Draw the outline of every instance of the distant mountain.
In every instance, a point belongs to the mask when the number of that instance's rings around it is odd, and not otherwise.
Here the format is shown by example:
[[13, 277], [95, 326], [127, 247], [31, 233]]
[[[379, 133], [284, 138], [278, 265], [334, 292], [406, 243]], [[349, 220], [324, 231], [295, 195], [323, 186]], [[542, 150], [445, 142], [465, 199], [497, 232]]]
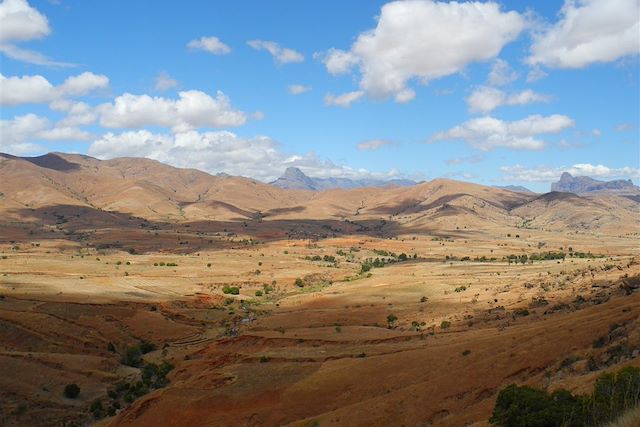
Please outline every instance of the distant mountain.
[[564, 172], [558, 182], [551, 184], [551, 191], [579, 193], [611, 192], [622, 193], [636, 193], [640, 192], [640, 187], [634, 185], [631, 180], [623, 180], [601, 181], [585, 176], [574, 177], [570, 173]]
[[391, 186], [404, 187], [416, 185], [414, 181], [402, 179], [386, 180], [366, 178], [360, 179], [338, 178], [317, 178], [309, 177], [296, 167], [288, 167], [281, 177], [270, 183], [272, 185], [284, 189], [299, 189], [317, 191], [332, 189], [347, 189], [371, 187], [387, 187]]
[[523, 186], [510, 185], [504, 186], [499, 186], [495, 185], [492, 187], [511, 191], [530, 194], [535, 194], [534, 192]]

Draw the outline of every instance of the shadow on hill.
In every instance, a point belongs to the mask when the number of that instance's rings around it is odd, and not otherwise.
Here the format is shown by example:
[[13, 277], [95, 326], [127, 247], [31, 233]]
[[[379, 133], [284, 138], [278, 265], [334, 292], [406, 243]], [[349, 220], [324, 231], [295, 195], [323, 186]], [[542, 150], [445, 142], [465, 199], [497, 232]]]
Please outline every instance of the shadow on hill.
[[49, 153], [41, 156], [33, 157], [20, 157], [24, 160], [41, 167], [63, 172], [67, 172], [76, 170], [80, 169], [80, 165], [70, 162], [58, 155], [53, 153]]
[[403, 225], [397, 222], [381, 219], [346, 220], [332, 219], [265, 219], [257, 215], [252, 219], [239, 218], [235, 220], [205, 220], [186, 222], [154, 221], [117, 211], [106, 211], [85, 206], [63, 205], [54, 205], [35, 209], [19, 209], [9, 212], [24, 220], [17, 223], [0, 224], [0, 243], [23, 243], [46, 239], [61, 239], [75, 242], [83, 247], [125, 250], [134, 253], [142, 253], [162, 251], [182, 253], [191, 253], [208, 249], [240, 248], [254, 245], [259, 242], [283, 240], [304, 241], [311, 245], [320, 240], [339, 237], [356, 236], [395, 239], [408, 234], [419, 234], [444, 238], [466, 238], [477, 232], [469, 230], [448, 233], [442, 230], [433, 230], [423, 227]]

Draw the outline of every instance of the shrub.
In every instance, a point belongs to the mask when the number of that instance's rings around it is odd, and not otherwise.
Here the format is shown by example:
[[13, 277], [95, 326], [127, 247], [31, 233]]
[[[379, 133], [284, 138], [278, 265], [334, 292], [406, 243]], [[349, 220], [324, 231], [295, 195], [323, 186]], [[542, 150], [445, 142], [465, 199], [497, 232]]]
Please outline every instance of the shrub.
[[136, 345], [132, 346], [127, 346], [125, 350], [124, 354], [121, 359], [121, 363], [125, 365], [135, 367], [139, 367], [142, 363], [142, 352], [139, 346]]
[[255, 292], [255, 296], [258, 297], [259, 297], [263, 296], [263, 292], [260, 290], [256, 290]]
[[441, 329], [448, 329], [451, 325], [451, 323], [449, 321], [443, 320], [440, 325]]
[[300, 278], [296, 278], [294, 283], [295, 283], [296, 286], [300, 287], [304, 287], [304, 283], [302, 279]]
[[239, 288], [235, 286], [231, 286], [225, 285], [223, 288], [223, 292], [224, 294], [239, 295]]
[[636, 407], [640, 401], [640, 367], [624, 367], [616, 373], [607, 373], [600, 376], [597, 380], [591, 395], [586, 396], [574, 395], [568, 391], [561, 389], [550, 394], [544, 391], [525, 386], [520, 387], [512, 384], [500, 391], [492, 416], [489, 421], [494, 425], [507, 427], [514, 426], [543, 426], [592, 427], [604, 425], [616, 419], [627, 410]]
[[140, 350], [142, 354], [145, 354], [155, 350], [157, 348], [156, 347], [153, 343], [149, 342], [143, 341], [140, 346]]
[[387, 317], [388, 328], [391, 329], [395, 327], [395, 322], [399, 319], [393, 314], [389, 314]]
[[78, 397], [80, 393], [80, 388], [77, 384], [73, 383], [65, 386], [64, 391], [64, 396], [71, 399], [74, 399]]

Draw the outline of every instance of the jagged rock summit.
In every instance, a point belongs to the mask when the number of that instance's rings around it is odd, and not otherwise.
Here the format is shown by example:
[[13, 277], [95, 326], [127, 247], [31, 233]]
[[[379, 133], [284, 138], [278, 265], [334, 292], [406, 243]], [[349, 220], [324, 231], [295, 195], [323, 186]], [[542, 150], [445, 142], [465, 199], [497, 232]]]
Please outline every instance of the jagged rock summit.
[[551, 191], [579, 193], [611, 192], [624, 193], [630, 193], [635, 194], [640, 193], [640, 187], [634, 185], [631, 180], [619, 180], [605, 181], [597, 180], [587, 176], [573, 176], [567, 172], [563, 172], [559, 181], [551, 184]]
[[288, 167], [281, 177], [270, 183], [272, 185], [284, 189], [295, 189], [317, 191], [332, 189], [348, 189], [370, 187], [385, 187], [392, 186], [405, 187], [415, 185], [414, 181], [402, 179], [386, 180], [370, 178], [357, 179], [343, 178], [319, 178], [309, 177], [297, 167]]

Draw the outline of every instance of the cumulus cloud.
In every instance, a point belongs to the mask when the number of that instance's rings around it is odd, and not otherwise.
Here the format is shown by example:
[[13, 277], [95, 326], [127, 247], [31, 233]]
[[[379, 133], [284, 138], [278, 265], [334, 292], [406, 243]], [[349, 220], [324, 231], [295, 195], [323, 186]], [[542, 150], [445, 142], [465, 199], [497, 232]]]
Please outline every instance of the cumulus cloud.
[[540, 32], [534, 35], [530, 53], [527, 62], [531, 65], [543, 65], [556, 68], [581, 68], [593, 63], [614, 61], [619, 58], [640, 53], [640, 43], [638, 39], [640, 32], [640, 17], [637, 0], [566, 0], [561, 10], [559, 21]]
[[294, 84], [289, 86], [288, 87], [288, 91], [290, 94], [297, 95], [310, 91], [312, 88], [311, 86], [298, 84]]
[[246, 43], [255, 50], [267, 50], [278, 64], [297, 63], [304, 61], [304, 57], [301, 53], [289, 48], [282, 47], [277, 43], [272, 41], [256, 40], [251, 40]]
[[80, 96], [86, 95], [96, 90], [106, 88], [109, 83], [109, 79], [103, 75], [97, 75], [90, 72], [85, 72], [76, 76], [68, 77], [61, 85], [55, 86], [50, 83], [47, 79], [40, 75], [26, 76], [16, 76], [6, 77], [0, 74], [0, 105], [9, 106], [24, 104], [47, 103], [67, 97]]
[[295, 166], [312, 176], [323, 177], [384, 177], [389, 175], [369, 173], [365, 170], [357, 170], [319, 159], [312, 152], [305, 155], [290, 155], [282, 152], [276, 142], [267, 137], [244, 138], [227, 131], [203, 132], [191, 131], [174, 134], [154, 134], [145, 129], [117, 134], [108, 133], [92, 143], [87, 154], [103, 159], [126, 156], [145, 157], [164, 162], [179, 167], [190, 167], [200, 169], [210, 173], [225, 172], [230, 174], [250, 177], [266, 181], [271, 181], [280, 176], [287, 167]]
[[349, 92], [336, 96], [329, 94], [325, 95], [325, 104], [328, 106], [337, 106], [347, 108], [351, 106], [351, 104], [359, 99], [364, 95], [364, 91], [352, 91], [354, 92]]
[[86, 103], [67, 100], [57, 100], [48, 105], [53, 110], [59, 112], [63, 112], [67, 114], [63, 119], [58, 122], [59, 126], [72, 127], [93, 124], [97, 119], [97, 110]]
[[488, 82], [490, 85], [497, 86], [505, 85], [514, 81], [518, 78], [518, 73], [510, 67], [507, 61], [502, 59], [498, 58], [494, 63], [490, 72], [488, 76]]
[[556, 168], [543, 166], [533, 167], [527, 167], [519, 165], [511, 166], [504, 166], [500, 168], [505, 180], [510, 181], [545, 182], [550, 182], [557, 181], [563, 172], [567, 172], [575, 176], [586, 176], [605, 179], [615, 178], [634, 179], [640, 178], [640, 169], [631, 167], [612, 168], [602, 165], [595, 165], [586, 163], [565, 167], [558, 167]]
[[30, 6], [26, 0], [5, 0], [0, 5], [0, 25], [3, 29], [0, 32], [0, 43], [4, 43], [18, 41], [25, 41], [42, 38], [50, 34], [50, 30], [47, 18], [36, 9]]
[[86, 141], [92, 139], [93, 135], [75, 127], [58, 123], [54, 125], [46, 118], [38, 116], [34, 114], [25, 114], [27, 115], [17, 116], [10, 120], [0, 120], [0, 151], [20, 155], [38, 153], [44, 151], [44, 148], [35, 142], [46, 141]]
[[175, 87], [178, 85], [178, 82], [174, 79], [165, 71], [161, 71], [155, 78], [155, 89], [159, 91], [165, 91]]
[[431, 80], [463, 71], [466, 66], [473, 62], [490, 60], [499, 54], [503, 46], [516, 38], [525, 27], [525, 19], [515, 11], [503, 12], [496, 2], [481, 3], [477, 2], [436, 2], [429, 0], [392, 1], [382, 7], [376, 28], [361, 33], [348, 51], [333, 49], [320, 56], [329, 72], [335, 74], [347, 72], [357, 65], [360, 75], [360, 89], [373, 96], [384, 98], [394, 96], [397, 102], [408, 102], [415, 94], [406, 86], [410, 80], [417, 79], [424, 85]]
[[353, 53], [344, 51], [339, 49], [332, 48], [324, 53], [315, 53], [313, 57], [323, 62], [328, 72], [333, 75], [343, 74], [349, 72], [359, 61], [358, 57]]
[[357, 143], [357, 147], [359, 150], [368, 151], [373, 151], [377, 150], [382, 147], [387, 145], [391, 145], [392, 143], [391, 141], [376, 139], [375, 140], [365, 141], [358, 144]]
[[191, 40], [186, 46], [191, 50], [202, 50], [211, 53], [215, 55], [222, 55], [227, 54], [231, 52], [231, 48], [220, 40], [219, 38], [214, 36], [208, 37], [202, 37], [198, 39]]
[[547, 102], [550, 98], [549, 96], [537, 93], [531, 90], [526, 90], [519, 92], [508, 94], [501, 90], [495, 88], [482, 86], [475, 89], [472, 93], [466, 100], [469, 107], [469, 111], [477, 113], [479, 112], [486, 114], [503, 105], [523, 105], [538, 102]]
[[113, 103], [104, 104], [98, 107], [101, 125], [110, 128], [140, 128], [146, 126], [154, 126], [169, 127], [176, 131], [182, 131], [200, 127], [213, 127], [217, 128], [242, 126], [247, 120], [246, 114], [233, 108], [229, 99], [224, 93], [218, 91], [215, 98], [203, 92], [195, 90], [178, 92], [179, 98], [173, 99], [126, 93], [116, 98]]
[[16, 43], [39, 39], [48, 36], [51, 31], [47, 18], [36, 9], [30, 6], [26, 0], [4, 0], [0, 5], [0, 52], [11, 58], [21, 61], [38, 65], [61, 66], [72, 66], [75, 64], [53, 61], [40, 53], [18, 47]]
[[469, 120], [447, 131], [435, 134], [432, 138], [432, 142], [444, 140], [462, 140], [481, 150], [486, 151], [499, 147], [514, 149], [539, 150], [545, 147], [545, 141], [538, 139], [539, 135], [558, 133], [576, 124], [572, 119], [563, 115], [555, 115], [547, 116], [533, 115], [518, 121], [505, 121], [488, 116]]

